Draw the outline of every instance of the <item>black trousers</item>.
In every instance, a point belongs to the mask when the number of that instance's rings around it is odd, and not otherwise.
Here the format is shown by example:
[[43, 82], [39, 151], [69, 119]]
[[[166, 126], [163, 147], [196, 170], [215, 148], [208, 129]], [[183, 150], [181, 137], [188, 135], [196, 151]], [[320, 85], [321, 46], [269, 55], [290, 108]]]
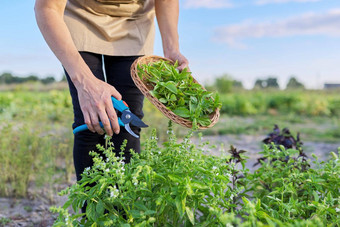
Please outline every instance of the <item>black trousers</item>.
[[[93, 73], [97, 78], [104, 81], [103, 60], [107, 81], [107, 83], [113, 85], [122, 96], [122, 98], [129, 106], [132, 113], [142, 119], [143, 115], [143, 101], [144, 97], [137, 87], [135, 85], [130, 74], [130, 68], [133, 62], [139, 56], [104, 56], [97, 54], [86, 52], [80, 52], [82, 57]], [[98, 151], [96, 147], [97, 144], [105, 144], [104, 136], [97, 133], [93, 133], [88, 130], [77, 133], [74, 137], [74, 143], [73, 152], [74, 164], [78, 182], [81, 178], [81, 174], [85, 168], [93, 165], [92, 158], [89, 154], [89, 151]], [[131, 156], [129, 150], [132, 149], [139, 154], [140, 150], [140, 139], [134, 137], [127, 132], [124, 127], [121, 127], [119, 135], [114, 134], [112, 140], [114, 144], [117, 155], [120, 151], [120, 146], [125, 139], [128, 141], [125, 151], [125, 160], [127, 164], [130, 160]], [[72, 98], [74, 117], [73, 129], [78, 126], [84, 124], [84, 118], [79, 103], [77, 91], [69, 76], [66, 71], [66, 75], [69, 85], [70, 93]], [[140, 135], [140, 128], [131, 125], [131, 129], [138, 135]]]

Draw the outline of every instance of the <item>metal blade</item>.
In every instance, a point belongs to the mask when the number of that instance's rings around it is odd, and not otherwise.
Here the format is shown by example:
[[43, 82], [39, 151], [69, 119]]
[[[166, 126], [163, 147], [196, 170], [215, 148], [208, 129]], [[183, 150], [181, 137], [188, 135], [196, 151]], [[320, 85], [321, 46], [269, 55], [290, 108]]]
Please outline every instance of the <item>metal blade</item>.
[[129, 125], [130, 124], [125, 124], [125, 129], [133, 136], [137, 138], [139, 138], [139, 136], [134, 133], [131, 129]]
[[122, 112], [121, 121], [122, 119], [122, 121], [125, 125], [131, 123], [131, 125], [132, 125], [143, 128], [144, 127], [148, 127], [148, 125], [147, 125], [135, 115], [129, 110], [126, 110]]
[[143, 121], [136, 117], [135, 119], [134, 117], [130, 123], [135, 126], [139, 127], [144, 128], [148, 127], [148, 125], [146, 125]]

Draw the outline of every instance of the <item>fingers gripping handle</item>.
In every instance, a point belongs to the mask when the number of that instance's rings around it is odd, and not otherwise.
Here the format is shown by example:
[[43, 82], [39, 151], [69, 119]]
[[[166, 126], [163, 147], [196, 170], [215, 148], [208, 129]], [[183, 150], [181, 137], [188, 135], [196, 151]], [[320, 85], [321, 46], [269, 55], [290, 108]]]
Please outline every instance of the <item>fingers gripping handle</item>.
[[129, 109], [128, 105], [122, 100], [118, 101], [116, 98], [112, 97], [111, 97], [113, 104], [114, 108], [118, 110], [119, 112], [123, 112], [125, 110]]
[[[82, 131], [88, 130], [88, 128], [86, 124], [82, 124], [84, 125], [81, 125], [77, 127], [73, 130], [73, 134], [75, 134]], [[118, 118], [118, 122], [120, 126], [125, 126], [123, 122], [122, 122], [120, 118]], [[99, 122], [100, 126], [100, 127], [104, 128], [103, 124], [101, 123], [103, 122]]]
[[[123, 100], [117, 100], [116, 98], [112, 97], [111, 98], [114, 108], [121, 112], [130, 108], [128, 106]], [[82, 131], [88, 130], [88, 128], [86, 124], [76, 127], [73, 131], [73, 134], [75, 134]], [[118, 122], [120, 126], [125, 126], [123, 122], [122, 122], [120, 118], [118, 118]], [[102, 122], [99, 122], [100, 126], [100, 127], [104, 128]]]

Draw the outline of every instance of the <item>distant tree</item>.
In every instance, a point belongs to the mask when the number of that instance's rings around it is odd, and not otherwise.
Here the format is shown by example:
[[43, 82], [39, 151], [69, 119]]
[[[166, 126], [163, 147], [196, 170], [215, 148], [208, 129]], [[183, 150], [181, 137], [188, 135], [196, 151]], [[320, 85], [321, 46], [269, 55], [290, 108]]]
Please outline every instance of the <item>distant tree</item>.
[[233, 87], [238, 88], [243, 88], [243, 85], [241, 81], [233, 80]]
[[13, 82], [14, 78], [12, 74], [7, 72], [6, 72], [2, 74], [1, 73], [0, 79], [0, 83], [3, 84], [8, 84]]
[[64, 74], [62, 74], [62, 79], [59, 81], [64, 82], [68, 81], [67, 80], [66, 75]]
[[271, 77], [267, 79], [267, 88], [279, 88], [279, 85], [277, 81], [277, 78], [273, 78]]
[[29, 76], [23, 78], [23, 82], [34, 82], [39, 81], [39, 78], [37, 76], [33, 75], [29, 75]]
[[257, 79], [254, 86], [256, 88], [266, 88], [267, 86], [266, 82], [264, 80], [258, 79]]
[[231, 76], [227, 74], [223, 74], [223, 75], [215, 79], [214, 86], [212, 87], [215, 87], [219, 93], [228, 93], [232, 91], [232, 88], [236, 88], [235, 87], [239, 88], [243, 88], [243, 85], [241, 81], [234, 80]]
[[233, 81], [231, 77], [229, 75], [225, 74], [221, 76], [217, 78], [216, 77], [215, 83], [215, 87], [216, 87], [218, 92], [221, 93], [227, 93], [231, 91], [233, 85]]
[[40, 80], [43, 84], [47, 84], [54, 83], [55, 82], [55, 78], [51, 76], [44, 78]]
[[256, 88], [279, 88], [279, 85], [277, 81], [277, 78], [271, 77], [268, 78], [264, 80], [260, 79], [257, 79], [254, 86]]
[[304, 88], [304, 85], [300, 82], [293, 76], [289, 79], [289, 80], [286, 86], [286, 89], [291, 89]]

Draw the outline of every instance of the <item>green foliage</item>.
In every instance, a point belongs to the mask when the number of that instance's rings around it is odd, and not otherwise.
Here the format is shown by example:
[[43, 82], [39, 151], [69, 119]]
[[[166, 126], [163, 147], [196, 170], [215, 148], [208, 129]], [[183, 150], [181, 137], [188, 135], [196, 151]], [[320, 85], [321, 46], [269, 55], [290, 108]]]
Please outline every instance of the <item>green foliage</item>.
[[0, 220], [0, 225], [1, 227], [4, 226], [8, 226], [6, 225], [12, 222], [12, 220], [10, 219], [5, 217], [1, 217]]
[[[227, 159], [204, 155], [204, 145], [197, 147], [187, 137], [180, 143], [176, 143], [176, 139], [171, 129], [169, 129], [169, 140], [159, 147], [154, 132], [151, 139], [147, 141], [144, 150], [139, 154], [132, 152], [133, 156], [130, 164], [124, 164], [123, 156], [116, 156], [112, 144], [108, 143], [108, 148], [98, 147], [103, 152], [103, 156], [92, 152], [94, 163], [93, 167], [85, 170], [82, 180], [70, 188], [61, 193], [69, 194], [69, 198], [63, 207], [65, 209], [70, 206], [77, 212], [86, 201], [87, 205], [86, 214], [87, 218], [86, 226], [96, 222], [99, 226], [129, 225], [134, 226], [151, 226], [155, 224], [159, 226], [168, 226], [193, 225], [199, 222], [205, 226], [220, 225], [225, 222], [222, 216], [227, 210], [221, 208], [233, 209], [232, 201], [237, 191], [231, 189], [228, 176], [231, 175], [231, 167], [225, 163]], [[59, 212], [60, 216], [56, 223], [71, 223], [75, 226], [79, 226], [85, 222], [84, 218], [78, 220], [79, 215], [65, 216], [62, 210], [54, 210]], [[87, 186], [95, 182], [94, 187]]]
[[[298, 158], [299, 151], [273, 145], [264, 147], [262, 165], [254, 173], [250, 173], [245, 167], [246, 158], [245, 151], [231, 147], [227, 156], [224, 152], [221, 157], [205, 155], [206, 143], [195, 145], [190, 141], [191, 132], [186, 136], [182, 142], [178, 142], [170, 127], [168, 141], [159, 146], [154, 132], [139, 155], [131, 150], [133, 157], [130, 163], [125, 164], [122, 156], [124, 149], [124, 144], [118, 156], [112, 144], [108, 140], [106, 148], [98, 147], [102, 154], [92, 152], [94, 162], [94, 166], [85, 170], [81, 181], [60, 193], [64, 195], [69, 194], [68, 201], [61, 207], [51, 209], [60, 214], [54, 226], [224, 226], [228, 225], [243, 226], [337, 226], [340, 221], [340, 162], [337, 154], [332, 153], [332, 158], [327, 162], [320, 162], [316, 159], [313, 163], [315, 168], [305, 168], [307, 160]], [[80, 208], [86, 203], [86, 214], [78, 213]], [[68, 212], [69, 207], [73, 207], [74, 215]]]
[[152, 96], [156, 98], [177, 115], [183, 118], [186, 118], [193, 122], [193, 127], [197, 127], [198, 125], [207, 126], [211, 124], [210, 116], [216, 109], [221, 107], [218, 95], [204, 89], [201, 85], [196, 83], [187, 68], [180, 72], [176, 69], [178, 66], [178, 61], [173, 65], [168, 62], [162, 60], [151, 64], [138, 65], [138, 73], [140, 78], [147, 81], [148, 85], [153, 88], [150, 92]]
[[337, 94], [335, 93], [323, 91], [295, 91], [240, 91], [221, 95], [220, 99], [222, 103], [221, 112], [222, 113], [233, 115], [248, 115], [271, 114], [292, 114], [310, 116], [340, 116], [340, 100]]
[[257, 79], [254, 86], [256, 88], [262, 88], [260, 89], [267, 88], [271, 88], [278, 89], [279, 87], [277, 80], [277, 78], [271, 77], [268, 78], [263, 80], [261, 79]]
[[[0, 131], [1, 135], [0, 140], [0, 170], [2, 174], [0, 176], [0, 196], [21, 197], [28, 197], [28, 187], [33, 185], [38, 186], [43, 186], [47, 189], [52, 191], [52, 186], [56, 181], [69, 182], [73, 173], [72, 158], [72, 134], [70, 124], [72, 120], [72, 116], [71, 101], [68, 92], [53, 91], [49, 92], [4, 92], [0, 93]], [[63, 160], [64, 167], [57, 164], [57, 160]], [[69, 125], [65, 130], [64, 125]]]
[[20, 77], [10, 74], [12, 73], [7, 72], [0, 74], [0, 84], [17, 84], [29, 82], [35, 82], [39, 81], [43, 83], [43, 84], [47, 84], [55, 82], [55, 78], [50, 76], [51, 77], [48, 77], [40, 79], [35, 75], [31, 75], [24, 77]]
[[288, 82], [286, 86], [286, 89], [303, 89], [304, 87], [305, 86], [294, 77], [291, 77]]
[[322, 162], [314, 161], [315, 169], [310, 168], [306, 169], [306, 163], [302, 158], [297, 156], [298, 150], [280, 148], [273, 146], [270, 150], [269, 146], [265, 146], [262, 153], [266, 161], [262, 161], [262, 166], [253, 173], [247, 176], [249, 180], [248, 185], [253, 198], [261, 199], [261, 210], [267, 214], [264, 217], [261, 213], [260, 220], [265, 220], [268, 218], [285, 223], [293, 223], [298, 219], [318, 218], [324, 227], [325, 225], [336, 226], [336, 223], [340, 223], [340, 191], [339, 193], [340, 181], [339, 177], [340, 171], [340, 162], [337, 155], [334, 152], [332, 159], [327, 162]]

